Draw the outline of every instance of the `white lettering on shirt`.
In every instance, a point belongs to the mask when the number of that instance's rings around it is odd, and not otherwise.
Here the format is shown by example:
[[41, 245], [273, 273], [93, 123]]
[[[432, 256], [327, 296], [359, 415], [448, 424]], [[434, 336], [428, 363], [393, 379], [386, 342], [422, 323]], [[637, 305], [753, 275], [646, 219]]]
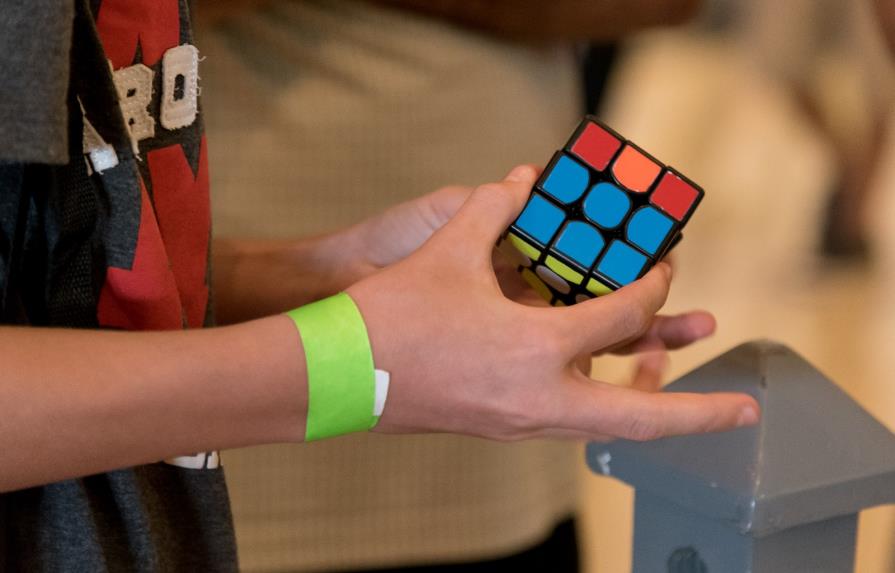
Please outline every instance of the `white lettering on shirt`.
[[166, 51], [163, 57], [162, 69], [163, 73], [163, 91], [161, 103], [160, 121], [163, 127], [170, 130], [178, 129], [192, 124], [196, 118], [198, 95], [198, 51], [193, 45], [185, 44]]
[[[198, 50], [192, 45], [184, 44], [167, 50], [163, 56], [161, 68], [162, 78], [162, 92], [160, 96], [158, 119], [164, 129], [173, 130], [188, 127], [195, 122], [198, 111], [198, 67], [199, 57]], [[113, 78], [119, 98], [121, 112], [128, 129], [134, 153], [139, 154], [138, 142], [156, 136], [156, 119], [149, 110], [154, 98], [153, 87], [154, 71], [140, 62], [133, 65], [113, 71]], [[113, 147], [105, 142], [87, 118], [82, 106], [84, 120], [83, 151], [87, 156], [89, 169], [98, 173], [118, 165], [119, 159]]]
[[137, 64], [117, 70], [113, 72], [114, 81], [118, 92], [121, 110], [132, 139], [135, 143], [154, 136], [155, 132], [155, 120], [150, 114], [148, 108], [152, 100], [152, 82], [154, 74], [153, 70], [143, 64]]

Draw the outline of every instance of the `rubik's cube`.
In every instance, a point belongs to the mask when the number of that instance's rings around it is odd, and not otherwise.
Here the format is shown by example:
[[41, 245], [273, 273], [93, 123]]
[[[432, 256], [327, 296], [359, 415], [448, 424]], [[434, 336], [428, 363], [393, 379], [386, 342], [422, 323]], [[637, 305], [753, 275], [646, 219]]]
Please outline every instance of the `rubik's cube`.
[[526, 281], [553, 305], [569, 305], [611, 292], [641, 277], [682, 238], [681, 232], [703, 197], [704, 190], [678, 172], [662, 163], [591, 116], [586, 116], [564, 148], [556, 153], [534, 187], [524, 209], [500, 240], [497, 248], [514, 259]]

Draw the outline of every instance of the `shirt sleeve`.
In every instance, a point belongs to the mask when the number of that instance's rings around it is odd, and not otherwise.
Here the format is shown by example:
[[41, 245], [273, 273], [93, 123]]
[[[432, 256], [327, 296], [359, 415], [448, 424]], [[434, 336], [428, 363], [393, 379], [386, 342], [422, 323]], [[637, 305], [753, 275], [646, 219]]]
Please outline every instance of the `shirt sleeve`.
[[66, 95], [69, 82], [69, 54], [71, 45], [74, 2], [79, 0], [5, 0], [0, 15], [0, 88], [0, 161], [60, 164], [68, 162], [67, 109]]

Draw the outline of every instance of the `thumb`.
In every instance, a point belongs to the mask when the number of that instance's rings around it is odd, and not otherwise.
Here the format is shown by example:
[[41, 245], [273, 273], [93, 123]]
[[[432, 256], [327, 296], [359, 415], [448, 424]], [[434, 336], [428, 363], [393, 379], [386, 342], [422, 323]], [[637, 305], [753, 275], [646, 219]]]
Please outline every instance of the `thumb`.
[[484, 256], [490, 261], [493, 246], [500, 236], [519, 214], [528, 198], [539, 173], [538, 169], [530, 165], [523, 165], [515, 168], [500, 182], [482, 185], [474, 190], [451, 222], [443, 228], [442, 238], [456, 245], [458, 243], [470, 245], [462, 251], [468, 253], [473, 252], [475, 256]]

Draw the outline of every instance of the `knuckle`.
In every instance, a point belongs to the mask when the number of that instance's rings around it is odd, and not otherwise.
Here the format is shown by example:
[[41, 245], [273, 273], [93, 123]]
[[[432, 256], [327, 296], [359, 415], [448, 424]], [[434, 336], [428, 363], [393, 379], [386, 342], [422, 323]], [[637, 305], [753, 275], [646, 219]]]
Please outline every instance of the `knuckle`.
[[482, 435], [489, 438], [502, 441], [516, 441], [536, 436], [539, 432], [545, 428], [545, 422], [540, 403], [540, 395], [536, 392], [526, 391], [514, 385], [508, 385], [496, 391], [490, 397], [477, 400], [476, 409], [480, 413], [479, 420], [483, 428]]
[[646, 331], [652, 318], [652, 313], [644, 306], [640, 304], [632, 304], [627, 306], [622, 315], [622, 328], [626, 337], [631, 337], [639, 335]]
[[430, 208], [434, 211], [438, 221], [445, 221], [452, 217], [459, 208], [468, 198], [472, 192], [472, 188], [460, 186], [449, 186], [438, 189], [431, 194], [434, 200], [429, 203]]
[[718, 425], [718, 421], [714, 419], [706, 419], [699, 422], [696, 427], [694, 433], [699, 434], [704, 434], [713, 432]]
[[515, 181], [511, 182], [506, 181], [502, 182], [494, 182], [483, 184], [476, 188], [474, 193], [479, 195], [480, 199], [488, 201], [493, 205], [499, 208], [508, 209], [512, 209], [521, 208], [521, 205], [529, 195], [531, 190], [532, 184], [527, 182]]
[[534, 359], [543, 364], [556, 364], [564, 362], [567, 355], [567, 350], [569, 334], [567, 329], [561, 329], [551, 322], [532, 321], [532, 324], [538, 324], [538, 328], [530, 328], [524, 333], [525, 345], [524, 350], [530, 360]]
[[515, 208], [514, 198], [507, 190], [505, 186], [497, 183], [487, 183], [476, 188], [472, 195], [474, 199], [482, 209], [498, 214], [502, 214], [510, 211]]
[[629, 440], [640, 442], [650, 441], [662, 437], [663, 433], [660, 425], [655, 418], [641, 414], [636, 414], [626, 421], [623, 430], [622, 437]]
[[[694, 424], [693, 433], [702, 434], [713, 432], [724, 425], [724, 414], [719, 410], [709, 411], [706, 415], [701, 416]], [[710, 404], [710, 402], [705, 403]]]
[[474, 193], [478, 198], [480, 200], [492, 202], [498, 202], [506, 199], [507, 194], [505, 188], [498, 183], [488, 183], [479, 186], [475, 189]]
[[517, 441], [527, 439], [534, 436], [545, 426], [538, 414], [535, 404], [531, 400], [517, 399], [509, 399], [504, 403], [495, 426], [494, 438], [501, 441]]

